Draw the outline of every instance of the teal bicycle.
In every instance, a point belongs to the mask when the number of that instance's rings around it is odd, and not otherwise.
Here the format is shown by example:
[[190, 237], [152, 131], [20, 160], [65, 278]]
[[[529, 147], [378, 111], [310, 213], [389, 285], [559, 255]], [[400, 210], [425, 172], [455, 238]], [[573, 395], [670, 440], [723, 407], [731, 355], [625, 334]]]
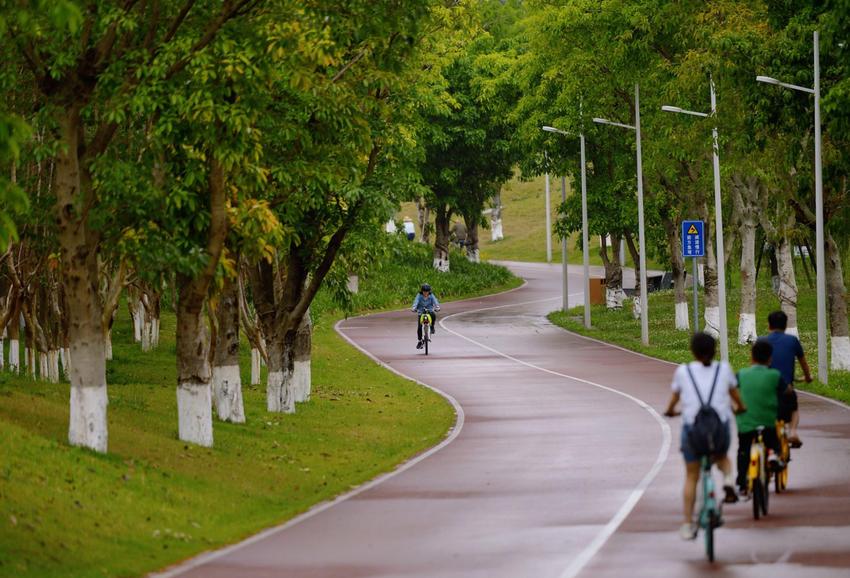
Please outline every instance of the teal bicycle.
[[722, 515], [721, 502], [717, 499], [715, 483], [711, 472], [712, 462], [708, 456], [703, 456], [701, 460], [701, 473], [700, 486], [702, 495], [698, 523], [698, 527], [703, 529], [706, 554], [709, 561], [713, 562], [715, 558], [714, 545], [714, 530], [722, 525]]

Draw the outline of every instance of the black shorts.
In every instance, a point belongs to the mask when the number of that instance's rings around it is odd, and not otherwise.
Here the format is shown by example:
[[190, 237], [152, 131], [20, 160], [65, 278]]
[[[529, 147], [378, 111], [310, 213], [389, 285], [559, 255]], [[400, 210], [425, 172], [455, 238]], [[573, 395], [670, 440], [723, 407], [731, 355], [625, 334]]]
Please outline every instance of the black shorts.
[[786, 423], [790, 422], [792, 413], [798, 410], [798, 399], [796, 391], [792, 391], [791, 393], [785, 393], [779, 394], [779, 399], [777, 417], [778, 419], [786, 422]]

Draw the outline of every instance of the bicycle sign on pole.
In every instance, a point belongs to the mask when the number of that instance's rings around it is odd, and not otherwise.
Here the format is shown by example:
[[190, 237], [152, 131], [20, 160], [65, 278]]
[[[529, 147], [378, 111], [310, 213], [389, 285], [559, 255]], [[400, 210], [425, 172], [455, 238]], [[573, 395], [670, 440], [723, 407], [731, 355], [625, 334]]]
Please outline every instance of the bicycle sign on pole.
[[687, 220], [682, 222], [682, 242], [683, 258], [692, 258], [693, 268], [693, 312], [694, 324], [693, 333], [698, 332], [699, 328], [698, 297], [698, 268], [697, 259], [705, 256], [705, 239], [704, 235], [705, 225], [703, 221], [699, 220]]

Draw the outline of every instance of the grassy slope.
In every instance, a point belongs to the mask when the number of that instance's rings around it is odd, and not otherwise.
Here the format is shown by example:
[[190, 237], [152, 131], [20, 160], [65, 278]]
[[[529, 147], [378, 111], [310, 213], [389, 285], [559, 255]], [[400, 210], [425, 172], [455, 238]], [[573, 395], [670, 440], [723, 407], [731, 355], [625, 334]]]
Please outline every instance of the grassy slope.
[[[479, 240], [482, 260], [509, 260], [535, 262], [546, 262], [545, 193], [545, 178], [541, 176], [529, 181], [523, 181], [517, 178], [506, 183], [502, 190], [503, 220], [504, 239], [495, 243], [491, 241], [489, 230], [481, 230]], [[571, 236], [568, 245], [568, 263], [580, 264], [582, 260], [582, 253], [579, 242], [581, 236], [577, 233]], [[551, 201], [552, 223], [557, 220], [557, 209], [561, 199], [560, 178], [553, 177], [551, 181]], [[599, 237], [590, 236], [590, 265], [602, 265], [601, 259], [598, 254]], [[417, 221], [416, 205], [412, 203], [405, 203], [397, 215], [398, 222], [406, 215]], [[561, 263], [561, 252], [560, 241], [557, 236], [552, 235], [552, 262]], [[572, 189], [568, 178], [567, 183], [567, 194], [572, 195]], [[659, 268], [651, 259], [650, 268]], [[631, 266], [631, 259], [627, 254], [627, 266]]]
[[[583, 326], [583, 308], [575, 308], [567, 313], [553, 312], [549, 317], [554, 323], [577, 333], [606, 341], [659, 358], [675, 362], [690, 361], [689, 345], [690, 333], [675, 330], [674, 299], [671, 291], [650, 294], [649, 324], [650, 346], [643, 346], [640, 340], [640, 321], [632, 319], [630, 302], [620, 311], [607, 311], [604, 306], [593, 306], [592, 311], [592, 329], [586, 330]], [[816, 374], [817, 362], [816, 335], [816, 317], [814, 291], [806, 290], [803, 279], [800, 286], [798, 313], [800, 336], [811, 368]], [[730, 361], [733, 367], [738, 369], [749, 365], [749, 345], [737, 345], [737, 314], [740, 302], [739, 287], [727, 291]], [[850, 373], [832, 371], [829, 378], [830, 384], [826, 386], [817, 382], [810, 384], [800, 383], [798, 387], [850, 403]], [[767, 284], [770, 278], [763, 274], [759, 280], [757, 303], [757, 318], [759, 333], [767, 333], [766, 318], [770, 312], [779, 309], [779, 302]], [[704, 305], [700, 294], [701, 316]]]
[[[440, 441], [454, 420], [452, 408], [438, 395], [384, 370], [351, 348], [331, 328], [338, 314], [319, 314], [314, 340], [314, 397], [294, 415], [269, 414], [265, 410], [264, 388], [244, 386], [247, 425], [215, 423], [215, 448], [206, 449], [181, 443], [176, 435], [174, 315], [164, 312], [161, 348], [145, 355], [131, 342], [130, 327], [123, 308], [115, 330], [115, 360], [108, 365], [110, 454], [102, 455], [67, 446], [68, 385], [36, 382], [0, 373], [0, 448], [0, 576], [79, 577], [140, 575], [202, 551], [229, 543], [286, 519], [371, 478]], [[426, 274], [429, 259], [417, 258], [415, 265], [397, 266], [365, 280], [361, 306], [387, 307], [406, 303], [412, 294], [400, 290], [370, 298], [369, 285], [396, 275], [395, 287], [405, 287]], [[485, 267], [468, 270], [466, 285], [457, 273], [441, 278], [448, 290], [440, 295], [457, 297], [515, 286], [520, 282], [499, 268]]]

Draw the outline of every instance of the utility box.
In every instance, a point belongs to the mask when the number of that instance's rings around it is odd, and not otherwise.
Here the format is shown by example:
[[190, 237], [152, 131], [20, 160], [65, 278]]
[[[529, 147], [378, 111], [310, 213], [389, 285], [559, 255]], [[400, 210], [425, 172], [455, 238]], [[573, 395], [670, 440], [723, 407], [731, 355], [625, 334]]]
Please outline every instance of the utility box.
[[591, 305], [601, 305], [606, 303], [606, 288], [607, 286], [605, 278], [589, 278], [589, 300]]

